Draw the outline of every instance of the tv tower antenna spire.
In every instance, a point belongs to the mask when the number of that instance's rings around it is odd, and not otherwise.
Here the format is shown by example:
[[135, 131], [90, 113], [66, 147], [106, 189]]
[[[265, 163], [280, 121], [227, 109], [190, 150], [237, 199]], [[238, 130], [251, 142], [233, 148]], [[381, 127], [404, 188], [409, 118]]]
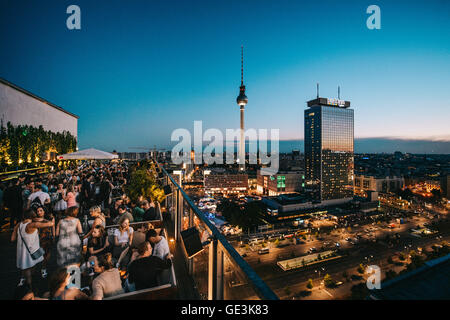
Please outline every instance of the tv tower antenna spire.
[[240, 108], [240, 133], [239, 158], [238, 156], [239, 162], [239, 171], [245, 171], [245, 153], [244, 120], [244, 113], [245, 107], [248, 101], [248, 99], [245, 93], [245, 86], [243, 80], [243, 45], [241, 45], [241, 84], [239, 94], [236, 101]]
[[244, 84], [243, 79], [243, 45], [241, 45], [241, 86], [245, 85]]

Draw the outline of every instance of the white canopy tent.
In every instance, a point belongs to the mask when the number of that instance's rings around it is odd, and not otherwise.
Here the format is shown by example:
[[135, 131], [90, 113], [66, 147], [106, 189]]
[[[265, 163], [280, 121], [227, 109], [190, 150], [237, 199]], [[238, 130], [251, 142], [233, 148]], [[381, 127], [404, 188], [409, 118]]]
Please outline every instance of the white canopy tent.
[[67, 154], [59, 155], [57, 157], [58, 160], [104, 160], [117, 159], [118, 155], [103, 151], [92, 148], [88, 149], [82, 150]]

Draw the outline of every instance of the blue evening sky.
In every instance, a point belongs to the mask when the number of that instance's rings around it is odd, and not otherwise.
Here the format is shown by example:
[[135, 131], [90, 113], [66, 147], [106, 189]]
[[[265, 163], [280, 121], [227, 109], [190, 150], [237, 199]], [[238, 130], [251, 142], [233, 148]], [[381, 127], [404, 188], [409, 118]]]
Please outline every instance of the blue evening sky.
[[[0, 76], [80, 116], [78, 132], [80, 148], [95, 147], [107, 150], [133, 151], [128, 147], [169, 146], [171, 132], [178, 127], [193, 130], [193, 120], [203, 120], [203, 128], [237, 128], [239, 124], [239, 110], [235, 101], [240, 86], [240, 45], [244, 44], [245, 62], [245, 81], [249, 101], [245, 113], [246, 128], [278, 128], [283, 140], [303, 139], [303, 112], [307, 101], [316, 97], [316, 83], [320, 82], [320, 96], [337, 98], [337, 86], [341, 85], [341, 98], [350, 101], [355, 111], [355, 138], [389, 137], [405, 139], [440, 140], [450, 141], [450, 0], [414, 1], [348, 1], [326, 0], [317, 1], [249, 0], [181, 0], [119, 0], [0, 0]], [[66, 28], [66, 9], [71, 3], [81, 7], [81, 30], [71, 31]], [[381, 9], [381, 30], [368, 30], [366, 7], [376, 3]], [[449, 152], [449, 143], [436, 152]]]

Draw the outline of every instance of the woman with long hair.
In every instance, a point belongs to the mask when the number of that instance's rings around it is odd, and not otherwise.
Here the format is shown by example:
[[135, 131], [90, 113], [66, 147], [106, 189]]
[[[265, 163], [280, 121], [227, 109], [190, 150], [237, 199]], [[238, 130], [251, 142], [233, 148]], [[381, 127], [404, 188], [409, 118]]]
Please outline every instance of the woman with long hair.
[[115, 230], [114, 235], [114, 242], [113, 257], [118, 260], [120, 256], [124, 250], [128, 248], [131, 244], [133, 239], [133, 234], [134, 230], [129, 224], [129, 219], [126, 217], [124, 217], [119, 220], [119, 228]]
[[22, 278], [20, 279], [19, 286], [24, 284], [25, 281], [32, 288], [32, 271], [36, 265], [44, 260], [44, 255], [36, 255], [36, 253], [40, 248], [39, 234], [38, 230], [41, 228], [46, 228], [54, 226], [54, 221], [46, 222], [34, 222], [33, 219], [36, 218], [36, 213], [31, 209], [27, 209], [24, 214], [24, 219], [18, 224], [15, 227], [11, 237], [12, 242], [17, 240], [17, 259], [16, 261], [18, 269], [20, 269], [22, 273]]
[[98, 256], [103, 254], [107, 252], [109, 245], [107, 234], [104, 227], [100, 225], [99, 225], [94, 228], [94, 229], [88, 241], [87, 248], [87, 254], [88, 258], [92, 256]]
[[50, 296], [50, 300], [83, 300], [88, 299], [88, 296], [76, 287], [72, 287], [68, 288], [70, 280], [70, 275], [67, 271], [67, 268], [61, 268], [51, 275], [49, 282]]
[[103, 255], [98, 258], [98, 265], [94, 267], [96, 273], [101, 273], [92, 281], [92, 294], [91, 298], [94, 300], [102, 300], [103, 298], [125, 293], [122, 287], [122, 283], [119, 270], [115, 268], [112, 259], [111, 255], [112, 254], [108, 253]]
[[101, 207], [99, 206], [94, 206], [89, 209], [91, 218], [88, 222], [90, 229], [88, 233], [82, 238], [85, 239], [91, 236], [93, 231], [94, 231], [95, 227], [100, 226], [104, 228], [106, 227], [106, 219], [104, 215], [101, 211]]
[[48, 274], [46, 268], [51, 254], [51, 250], [53, 245], [55, 232], [55, 219], [52, 214], [48, 215], [46, 213], [46, 209], [43, 205], [35, 208], [36, 218], [33, 219], [33, 222], [40, 222], [44, 223], [49, 222], [53, 222], [53, 226], [39, 229], [39, 233], [40, 243], [41, 247], [45, 250], [44, 258], [41, 268], [41, 274], [42, 278], [46, 278]]

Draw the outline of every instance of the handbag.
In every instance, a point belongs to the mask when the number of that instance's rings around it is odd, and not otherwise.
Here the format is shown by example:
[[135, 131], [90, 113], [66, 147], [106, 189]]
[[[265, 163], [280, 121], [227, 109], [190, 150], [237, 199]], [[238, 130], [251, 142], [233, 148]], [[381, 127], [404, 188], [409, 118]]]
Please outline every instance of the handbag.
[[41, 247], [38, 248], [35, 252], [31, 253], [27, 244], [22, 235], [19, 226], [18, 230], [21, 238], [26, 248], [30, 255], [33, 260], [36, 260], [43, 256], [45, 254], [45, 250]]

